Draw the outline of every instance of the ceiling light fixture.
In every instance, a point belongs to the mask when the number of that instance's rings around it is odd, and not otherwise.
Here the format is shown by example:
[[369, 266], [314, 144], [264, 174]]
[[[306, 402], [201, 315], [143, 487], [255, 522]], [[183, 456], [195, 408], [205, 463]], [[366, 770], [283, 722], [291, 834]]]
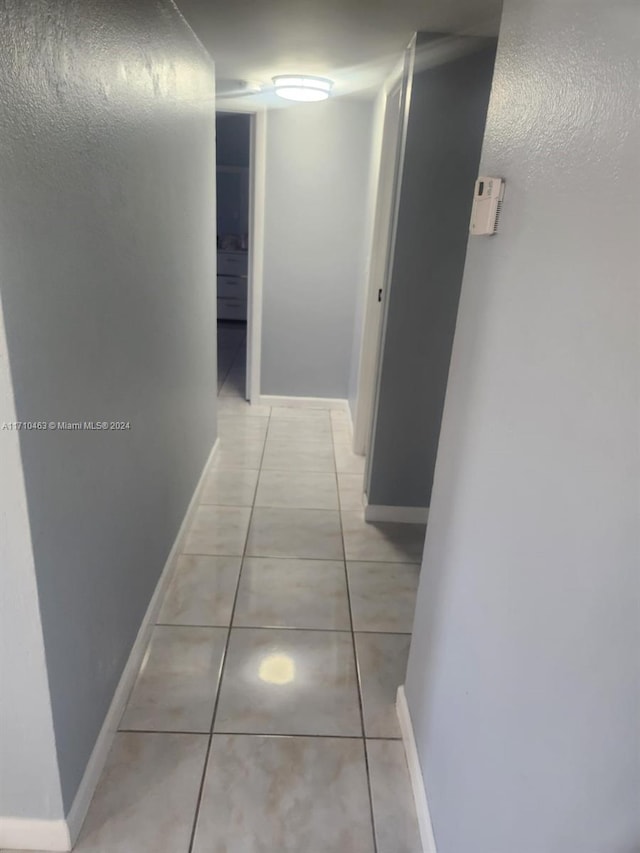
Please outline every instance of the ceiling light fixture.
[[273, 82], [276, 94], [283, 98], [296, 101], [309, 102], [321, 101], [329, 98], [334, 82], [326, 78], [302, 75], [281, 75], [273, 78]]

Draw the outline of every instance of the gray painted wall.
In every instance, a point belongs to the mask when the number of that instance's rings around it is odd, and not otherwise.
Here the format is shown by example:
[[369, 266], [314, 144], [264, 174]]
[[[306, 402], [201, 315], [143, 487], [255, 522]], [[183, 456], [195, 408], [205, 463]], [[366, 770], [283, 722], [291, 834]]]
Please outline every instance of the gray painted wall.
[[347, 398], [356, 304], [359, 290], [364, 287], [366, 258], [364, 248], [373, 108], [373, 101], [339, 98], [320, 103], [301, 104], [268, 112], [267, 130], [263, 331], [261, 391], [265, 394]]
[[638, 252], [640, 138], [638, 9], [623, 0], [604, 4], [596, 0], [506, 0], [481, 166], [483, 173], [507, 178], [499, 235], [470, 240], [446, 401], [406, 687], [439, 853], [636, 853], [640, 848], [640, 576], [639, 506], [640, 264]]
[[[99, 2], [52, 0], [46, 4], [6, 0], [0, 32], [0, 111], [2, 156], [0, 160], [0, 281], [17, 414], [20, 420], [69, 421], [129, 421], [132, 429], [120, 432], [21, 432], [20, 439], [64, 807], [69, 808], [146, 608], [215, 437], [216, 352], [215, 315], [215, 201], [214, 78], [212, 65], [172, 5], [154, 0]], [[19, 813], [38, 817], [36, 796], [24, 791]], [[25, 741], [25, 754], [37, 746]]]
[[[425, 507], [429, 505], [447, 377], [463, 271], [474, 183], [479, 161], [495, 53], [495, 41], [470, 39], [453, 44], [457, 53], [453, 60], [417, 71], [413, 79], [391, 280], [387, 289], [386, 324], [383, 342], [372, 446], [368, 461], [368, 501], [376, 505]], [[441, 40], [431, 34], [419, 34], [416, 51], [416, 68], [428, 62], [429, 50], [437, 50]]]

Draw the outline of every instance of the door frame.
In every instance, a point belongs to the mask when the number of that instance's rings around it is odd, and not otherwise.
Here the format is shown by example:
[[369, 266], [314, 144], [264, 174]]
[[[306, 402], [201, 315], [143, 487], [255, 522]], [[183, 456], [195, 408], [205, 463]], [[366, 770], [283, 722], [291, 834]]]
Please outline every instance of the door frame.
[[247, 293], [247, 325], [245, 398], [253, 405], [260, 402], [261, 375], [262, 323], [264, 253], [264, 231], [266, 184], [266, 151], [267, 111], [262, 109], [244, 109], [233, 106], [222, 106], [216, 108], [216, 114], [244, 114], [250, 116], [249, 200], [249, 223]]
[[[377, 401], [381, 357], [386, 319], [387, 294], [392, 265], [397, 221], [399, 189], [401, 180], [411, 83], [413, 72], [416, 38], [414, 34], [402, 58], [384, 82], [380, 95], [383, 100], [380, 117], [382, 137], [378, 154], [378, 184], [374, 201], [375, 211], [371, 236], [370, 257], [358, 376], [358, 390], [353, 421], [353, 449], [355, 453], [369, 457], [370, 453]], [[390, 209], [387, 220], [381, 223], [378, 217], [381, 201], [380, 192], [380, 181], [385, 147], [390, 142], [384, 135], [388, 101], [400, 86], [400, 106], [396, 134]], [[384, 249], [375, 257], [381, 244]], [[383, 232], [383, 240], [378, 239]]]
[[[390, 99], [393, 95], [402, 71], [401, 62], [386, 80], [376, 99], [374, 125], [377, 144], [371, 171], [375, 173], [375, 183], [369, 197], [372, 214], [367, 247], [366, 290], [358, 370], [357, 397], [353, 414], [353, 451], [361, 456], [367, 453], [375, 386], [379, 333], [383, 307], [378, 294], [384, 292], [384, 279], [386, 256], [389, 247], [391, 222], [389, 217], [386, 223], [381, 222], [381, 207], [384, 203], [382, 182], [387, 156], [388, 147], [399, 144], [399, 126], [396, 135], [396, 140], [391, 139], [391, 134], [386, 133]], [[393, 203], [393, 186], [391, 192], [391, 206]]]
[[386, 339], [388, 315], [395, 253], [400, 204], [400, 196], [403, 177], [407, 136], [415, 62], [417, 34], [414, 35], [405, 51], [401, 75], [401, 98], [398, 147], [396, 153], [393, 207], [389, 223], [390, 234], [384, 274], [382, 315], [376, 352], [375, 373], [375, 390], [370, 416], [364, 482], [365, 500], [369, 493], [372, 467], [371, 462], [375, 449], [376, 430], [382, 372], [382, 365]]
[[250, 188], [249, 221], [248, 280], [247, 351], [246, 382], [246, 398], [252, 404], [258, 404], [260, 399], [261, 378], [262, 324], [263, 294], [265, 198], [266, 194], [266, 134], [267, 114], [266, 110], [250, 112], [251, 120], [250, 168], [249, 176]]

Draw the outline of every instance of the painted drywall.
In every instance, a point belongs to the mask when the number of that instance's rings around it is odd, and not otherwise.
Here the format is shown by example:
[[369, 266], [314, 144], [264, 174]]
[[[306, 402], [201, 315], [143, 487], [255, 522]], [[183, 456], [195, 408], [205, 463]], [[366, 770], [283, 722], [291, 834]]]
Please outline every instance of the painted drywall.
[[42, 819], [53, 820], [63, 818], [63, 810], [43, 641], [18, 433], [13, 426], [17, 421], [11, 381], [2, 307], [0, 301], [0, 485], [0, 642], [0, 816], [24, 817], [25, 802]]
[[[0, 282], [18, 420], [51, 422], [120, 421], [131, 426], [117, 431], [32, 430], [19, 433], [64, 809], [68, 811], [140, 623], [215, 437], [216, 351], [215, 318], [215, 168], [214, 77], [211, 62], [172, 5], [161, 0], [97, 2], [53, 0], [45, 5], [7, 0], [0, 30], [0, 121], [2, 125], [0, 171]], [[14, 791], [13, 812], [39, 817], [43, 799], [36, 789]], [[36, 735], [20, 743], [24, 763], [38, 760]], [[21, 695], [19, 712], [27, 715], [39, 696]]]
[[288, 108], [270, 111], [267, 118], [264, 283], [261, 390], [263, 394], [347, 398], [356, 304], [365, 277], [365, 228], [374, 103], [370, 100], [341, 98], [313, 104], [297, 104]]
[[506, 192], [498, 236], [470, 240], [449, 379], [406, 684], [406, 689], [439, 853], [634, 853], [640, 849], [640, 575], [639, 506], [640, 360], [639, 162], [640, 142], [638, 9], [626, 2], [505, 0], [481, 169], [506, 179]]
[[[391, 274], [386, 293], [386, 317], [374, 418], [373, 439], [368, 461], [367, 492], [370, 505], [429, 507], [435, 461], [466, 248], [473, 189], [479, 161], [495, 53], [495, 40], [454, 39], [419, 33], [416, 49], [416, 71], [413, 78]], [[440, 54], [443, 41], [455, 57], [424, 68], [430, 54]]]

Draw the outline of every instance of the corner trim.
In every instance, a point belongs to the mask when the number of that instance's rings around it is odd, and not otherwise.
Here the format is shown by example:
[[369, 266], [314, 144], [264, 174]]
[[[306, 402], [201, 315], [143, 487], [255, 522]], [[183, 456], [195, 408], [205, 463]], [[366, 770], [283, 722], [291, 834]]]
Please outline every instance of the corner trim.
[[0, 817], [0, 847], [8, 849], [12, 848], [23, 850], [69, 851], [73, 848], [67, 823], [64, 819], [50, 820], [10, 817]]
[[426, 524], [428, 519], [429, 507], [408, 507], [377, 505], [369, 504], [365, 495], [365, 506], [364, 513], [365, 521], [370, 522], [390, 522], [416, 524]]
[[403, 685], [400, 685], [397, 692], [396, 710], [401, 732], [402, 738], [417, 815], [423, 853], [437, 853], [425, 787], [422, 773], [409, 710]]
[[337, 398], [307, 397], [297, 396], [283, 396], [261, 395], [259, 401], [261, 405], [296, 408], [336, 410], [349, 413], [349, 405], [347, 399]]
[[[104, 768], [116, 732], [141, 664], [165, 592], [174, 570], [175, 563], [198, 502], [206, 474], [219, 445], [218, 437], [206, 461], [180, 527], [146, 611], [103, 723], [67, 817], [65, 827], [70, 842], [68, 847], [44, 848], [54, 850], [71, 850], [71, 845], [76, 843], [95, 790]], [[41, 849], [44, 845], [37, 845], [36, 849]]]

